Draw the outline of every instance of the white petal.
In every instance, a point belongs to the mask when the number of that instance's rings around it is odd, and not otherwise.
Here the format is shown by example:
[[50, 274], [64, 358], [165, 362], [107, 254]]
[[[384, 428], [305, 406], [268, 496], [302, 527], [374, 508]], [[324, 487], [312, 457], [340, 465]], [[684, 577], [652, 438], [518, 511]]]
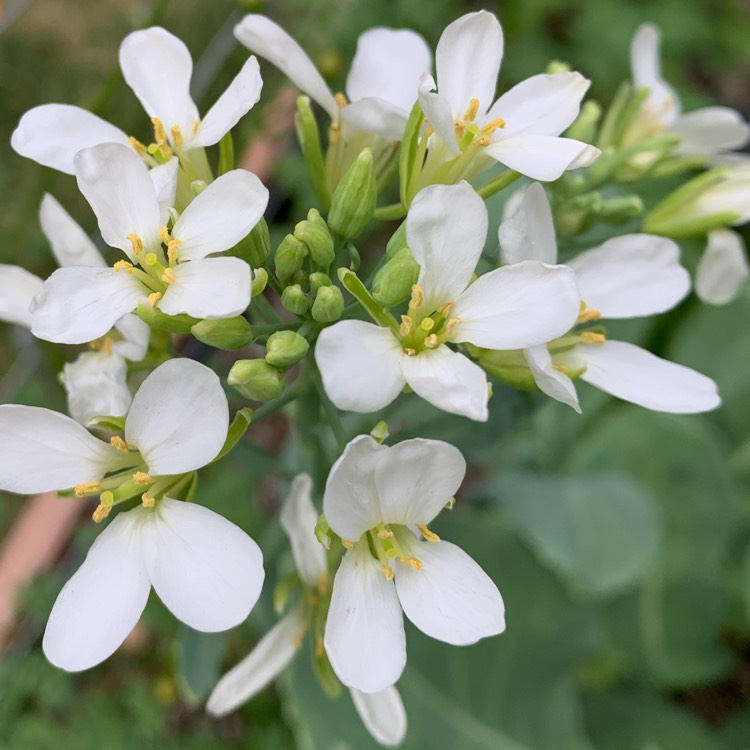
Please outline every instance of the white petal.
[[381, 445], [369, 435], [359, 435], [349, 442], [341, 456], [333, 465], [327, 479], [323, 501], [323, 511], [332, 530], [344, 539], [355, 541], [366, 531], [378, 525], [383, 519], [375, 479], [375, 469], [388, 450], [386, 446]]
[[246, 619], [259, 597], [264, 579], [262, 554], [257, 544], [239, 527], [205, 507], [164, 497], [152, 511], [141, 507], [146, 517], [142, 529], [143, 557], [150, 581], [161, 600], [176, 617], [194, 629], [205, 632], [217, 632], [236, 626]]
[[590, 164], [600, 153], [587, 144], [573, 139], [552, 136], [523, 134], [514, 136], [499, 136], [485, 148], [483, 152], [508, 167], [536, 180], [545, 181], [555, 181], [567, 170], [582, 166], [581, 157], [585, 156], [585, 162]]
[[206, 704], [206, 709], [209, 714], [216, 717], [224, 716], [237, 708], [258, 693], [283, 671], [297, 652], [297, 637], [305, 627], [305, 622], [300, 616], [299, 609], [294, 609], [282, 619], [261, 639], [250, 653], [221, 678], [212, 691]]
[[125, 81], [135, 94], [149, 116], [160, 118], [170, 138], [172, 126], [179, 126], [183, 134], [191, 134], [194, 124], [199, 118], [197, 110], [191, 98], [189, 89], [193, 66], [190, 52], [182, 41], [161, 27], [153, 27], [131, 33], [123, 41], [120, 47], [119, 60]]
[[450, 101], [454, 118], [461, 117], [471, 98], [477, 98], [480, 103], [480, 113], [484, 113], [494, 100], [497, 79], [503, 54], [503, 33], [499, 22], [494, 15], [484, 10], [464, 15], [445, 28], [436, 47], [436, 75], [440, 94]]
[[94, 243], [88, 235], [51, 194], [45, 192], [40, 207], [39, 218], [42, 230], [50, 243], [52, 251], [59, 266], [88, 266], [103, 267], [107, 264]]
[[258, 62], [252, 55], [245, 63], [240, 71], [202, 120], [194, 136], [190, 141], [190, 146], [209, 146], [219, 142], [222, 137], [231, 130], [244, 115], [256, 104], [260, 97], [262, 84]]
[[535, 260], [548, 264], [555, 264], [557, 259], [556, 237], [550, 204], [542, 186], [538, 183], [532, 183], [529, 187], [519, 192], [520, 198], [511, 210], [504, 211], [503, 220], [498, 231], [501, 253], [501, 260], [503, 264], [517, 263], [524, 260]]
[[355, 689], [351, 690], [352, 701], [363, 723], [368, 731], [379, 744], [386, 746], [397, 746], [402, 742], [406, 734], [407, 726], [407, 715], [399, 693], [396, 687], [392, 686], [381, 691], [374, 693], [364, 693]]
[[112, 142], [130, 146], [127, 134], [94, 114], [79, 107], [63, 104], [47, 104], [33, 108], [23, 115], [11, 139], [11, 145], [16, 152], [41, 164], [72, 175], [74, 171], [74, 157], [81, 150], [101, 143]]
[[115, 329], [123, 336], [123, 340], [112, 340], [112, 348], [114, 352], [131, 361], [138, 362], [144, 358], [148, 348], [151, 330], [147, 324], [135, 315], [129, 314], [119, 319], [115, 324]]
[[576, 346], [576, 354], [585, 361], [587, 368], [580, 378], [614, 396], [653, 410], [671, 413], [698, 413], [713, 410], [721, 404], [715, 381], [689, 368], [662, 359], [639, 347], [625, 342], [608, 341], [600, 345]]
[[559, 72], [561, 73], [536, 75], [522, 81], [500, 97], [487, 114], [488, 121], [502, 116], [505, 122], [502, 132], [503, 136], [530, 135], [557, 136], [569, 127], [578, 115], [580, 108], [580, 104], [591, 82], [576, 72]]
[[343, 108], [342, 113], [342, 120], [354, 129], [380, 136], [389, 140], [401, 141], [408, 117], [408, 112], [382, 99], [371, 97], [361, 99]]
[[708, 243], [696, 270], [696, 293], [703, 302], [716, 305], [726, 304], [735, 298], [750, 272], [744, 243], [740, 235], [730, 230], [716, 230], [708, 234]]
[[679, 112], [679, 101], [675, 91], [661, 78], [660, 51], [660, 31], [656, 25], [648, 23], [640, 26], [637, 30], [631, 43], [630, 54], [631, 72], [635, 89], [648, 88], [650, 92], [647, 102], [647, 110], [651, 116], [663, 123], [671, 122]]
[[90, 342], [106, 334], [121, 317], [135, 309], [139, 300], [147, 296], [148, 289], [126, 272], [107, 268], [72, 266], [56, 270], [49, 278], [32, 302], [32, 333], [39, 338], [64, 344], [78, 344]]
[[312, 61], [299, 44], [280, 27], [269, 19], [261, 15], [248, 14], [234, 28], [234, 36], [252, 52], [266, 59], [283, 72], [294, 84], [326, 110], [333, 120], [338, 119], [339, 108], [330, 90]]
[[689, 273], [679, 264], [680, 247], [670, 239], [644, 234], [631, 234], [614, 238], [577, 256], [568, 263], [575, 273], [581, 297], [588, 307], [600, 311], [604, 318], [625, 318], [649, 315], [663, 312], [672, 308], [688, 294], [690, 287]]
[[390, 448], [382, 457], [375, 470], [375, 482], [379, 498], [383, 523], [405, 525], [430, 523], [450, 501], [462, 483], [466, 470], [466, 463], [460, 451], [448, 443], [436, 440], [412, 439], [400, 443]]
[[484, 202], [468, 184], [462, 183], [457, 185], [432, 185], [420, 191], [412, 202], [406, 221], [407, 243], [420, 267], [418, 283], [424, 291], [426, 308], [436, 309], [449, 302], [455, 301], [468, 285], [483, 249], [487, 234], [488, 218]]
[[420, 79], [418, 90], [418, 98], [426, 119], [432, 126], [450, 151], [456, 154], [461, 153], [456, 139], [455, 120], [450, 102], [447, 97], [435, 92], [436, 84], [431, 75], [423, 74]]
[[127, 412], [132, 399], [127, 383], [127, 365], [125, 359], [117, 354], [102, 352], [83, 352], [72, 362], [64, 365], [61, 378], [66, 390], [68, 403], [68, 411], [75, 420], [85, 426], [94, 416], [105, 415], [123, 417]]
[[311, 496], [312, 488], [312, 478], [307, 474], [298, 474], [294, 479], [288, 495], [282, 506], [279, 517], [280, 522], [289, 540], [296, 568], [302, 580], [309, 586], [317, 586], [322, 578], [327, 572], [326, 552], [315, 536], [315, 529], [318, 518], [318, 513], [313, 504]]
[[44, 635], [43, 648], [47, 659], [54, 665], [68, 671], [81, 671], [95, 666], [110, 656], [120, 645], [137, 623], [148, 599], [150, 586], [141, 553], [141, 513], [137, 510], [120, 513], [96, 539], [82, 565], [64, 586], [53, 606]]
[[125, 424], [125, 440], [138, 448], [152, 475], [179, 474], [197, 469], [209, 463], [219, 452], [225, 441], [229, 423], [227, 399], [217, 375], [207, 367], [193, 360], [183, 358], [169, 360], [155, 369], [143, 382], [134, 398]]
[[335, 578], [324, 638], [325, 649], [335, 673], [346, 686], [370, 693], [380, 691], [394, 684], [400, 676], [406, 663], [405, 638], [402, 614], [393, 582], [386, 579], [378, 563], [370, 555], [366, 544], [359, 544], [354, 551], [345, 553]]
[[581, 307], [575, 274], [566, 266], [551, 266], [531, 260], [502, 267], [480, 276], [459, 298], [450, 314], [460, 319], [452, 340], [457, 343], [469, 342], [477, 346], [493, 349], [519, 349], [547, 342], [567, 332], [576, 322]]
[[19, 266], [0, 264], [0, 320], [21, 325], [30, 328], [32, 320], [30, 308], [33, 298], [42, 290], [43, 280]]
[[408, 113], [417, 99], [417, 89], [421, 74], [432, 72], [432, 51], [420, 35], [410, 30], [376, 27], [366, 31], [359, 36], [356, 50], [346, 82], [346, 90], [349, 100], [353, 102], [372, 97], [383, 100]]
[[181, 240], [178, 249], [180, 260], [194, 260], [229, 249], [246, 236], [262, 217], [268, 202], [268, 191], [256, 175], [242, 169], [237, 169], [228, 172], [218, 178], [201, 192], [188, 206], [175, 224], [171, 233], [174, 238]]
[[175, 204], [178, 175], [179, 159], [173, 156], [167, 163], [151, 168], [148, 172], [150, 178], [153, 184], [160, 210], [160, 218], [159, 222], [161, 226], [167, 226], [170, 216], [170, 210]]
[[477, 563], [459, 547], [448, 542], [419, 542], [415, 540], [410, 546], [409, 552], [424, 564], [419, 571], [408, 565], [400, 564], [396, 567], [395, 581], [399, 599], [405, 614], [418, 628], [431, 637], [455, 645], [469, 645], [482, 638], [498, 634], [505, 629], [504, 604], [498, 588]]
[[157, 306], [163, 312], [169, 315], [185, 314], [202, 319], [224, 318], [239, 315], [247, 309], [251, 296], [251, 270], [247, 263], [239, 258], [229, 257], [215, 257], [179, 263], [173, 269], [175, 280], [167, 289]]
[[401, 363], [405, 356], [399, 343], [390, 330], [363, 321], [345, 320], [324, 329], [319, 335], [315, 349], [315, 358], [327, 395], [339, 409], [364, 413], [373, 412], [383, 408], [397, 397], [405, 385]]
[[546, 345], [542, 344], [525, 349], [524, 354], [539, 389], [547, 395], [573, 408], [577, 412], [581, 414], [581, 410], [574, 384], [568, 376], [553, 367], [552, 360]]
[[444, 345], [436, 349], [424, 351], [412, 357], [405, 357], [403, 361], [403, 370], [406, 381], [417, 394], [434, 406], [447, 412], [461, 415], [477, 421], [486, 421], [488, 417], [487, 401], [489, 397], [487, 380], [483, 370], [462, 354], [454, 352]]
[[108, 245], [121, 249], [135, 262], [132, 245], [127, 236], [132, 233], [137, 234], [147, 250], [159, 246], [160, 209], [156, 193], [147, 168], [138, 156], [131, 149], [118, 144], [102, 144], [79, 152], [75, 159], [75, 171], [79, 187], [94, 211], [103, 238]]
[[712, 155], [741, 148], [747, 143], [750, 136], [750, 125], [743, 120], [739, 112], [725, 107], [708, 107], [682, 115], [669, 125], [668, 133], [680, 135], [683, 139], [675, 149], [675, 153], [683, 154]]
[[15, 405], [0, 405], [0, 454], [4, 457], [0, 467], [0, 489], [21, 494], [29, 494], [69, 488], [79, 484], [99, 481], [118, 458], [117, 451], [108, 444], [95, 438], [83, 427], [71, 418], [44, 408]]

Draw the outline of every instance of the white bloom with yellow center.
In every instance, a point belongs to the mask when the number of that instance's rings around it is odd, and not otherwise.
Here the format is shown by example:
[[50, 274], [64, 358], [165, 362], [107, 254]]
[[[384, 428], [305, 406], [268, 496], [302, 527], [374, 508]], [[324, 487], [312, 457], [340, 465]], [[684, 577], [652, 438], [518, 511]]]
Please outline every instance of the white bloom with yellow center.
[[148, 376], [135, 396], [124, 426], [124, 437], [115, 437], [109, 442], [100, 441], [72, 419], [47, 409], [13, 405], [0, 405], [0, 450], [5, 458], [0, 469], [0, 489], [27, 494], [75, 487], [76, 496], [101, 495], [95, 520], [102, 521], [114, 505], [140, 495], [143, 504], [116, 517], [96, 540], [83, 564], [63, 588], [53, 607], [44, 637], [43, 648], [50, 662], [71, 672], [91, 668], [111, 655], [135, 626], [145, 606], [151, 586], [176, 617], [197, 630], [212, 632], [228, 629], [244, 621], [258, 598], [264, 577], [261, 551], [244, 531], [209, 509], [168, 497], [183, 475], [203, 467], [217, 456], [227, 436], [229, 407], [218, 377], [204, 365], [181, 358], [161, 365]]
[[571, 269], [532, 261], [490, 271], [471, 282], [486, 239], [488, 220], [485, 203], [466, 183], [450, 186], [437, 185], [425, 188], [415, 197], [406, 220], [407, 243], [421, 269], [409, 308], [398, 331], [359, 321], [341, 321], [321, 332], [314, 352], [327, 394], [339, 409], [372, 413], [392, 402], [407, 383], [414, 392], [440, 409], [481, 421], [488, 419], [488, 384], [484, 371], [464, 355], [449, 348], [448, 344], [468, 343], [488, 349], [517, 349], [544, 343], [568, 331], [577, 318], [580, 301]]

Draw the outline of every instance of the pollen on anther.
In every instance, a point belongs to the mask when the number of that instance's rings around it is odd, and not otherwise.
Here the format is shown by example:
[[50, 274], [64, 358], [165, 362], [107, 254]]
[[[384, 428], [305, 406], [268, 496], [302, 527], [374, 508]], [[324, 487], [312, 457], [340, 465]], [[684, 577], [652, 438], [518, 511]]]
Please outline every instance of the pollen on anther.
[[119, 451], [128, 453], [129, 449], [127, 444], [123, 438], [119, 436], [112, 436], [110, 439], [110, 444]]
[[605, 343], [606, 339], [605, 335], [601, 333], [590, 331], [584, 331], [581, 335], [582, 340], [586, 343], [597, 344], [601, 344]]
[[409, 308], [414, 309], [419, 308], [424, 302], [424, 293], [422, 288], [418, 284], [414, 284], [411, 289], [411, 299], [409, 303]]
[[601, 319], [602, 315], [600, 311], [595, 309], [586, 308], [580, 312], [577, 320], [577, 324], [583, 324], [595, 320]]
[[440, 542], [440, 537], [429, 529], [426, 525], [418, 525], [419, 530], [428, 542]]
[[141, 239], [136, 233], [129, 233], [126, 238], [131, 242], [132, 247], [134, 255], [139, 255], [143, 251], [144, 247], [143, 241]]
[[380, 569], [385, 576], [386, 580], [390, 581], [394, 579], [394, 571], [389, 565], [383, 564]]
[[100, 504], [94, 511], [92, 515], [92, 519], [96, 524], [100, 523], [107, 518], [111, 510], [111, 506]]
[[403, 336], [407, 336], [411, 330], [413, 323], [412, 317], [406, 315], [402, 315], [401, 317], [400, 334]]
[[355, 546], [353, 542], [350, 541], [345, 539], [341, 539], [342, 544], [346, 549], [350, 551], [353, 550]]
[[142, 505], [147, 508], [152, 508], [156, 506], [156, 501], [154, 497], [150, 495], [146, 492], [144, 492], [141, 497]]
[[439, 343], [438, 338], [436, 334], [430, 334], [424, 339], [424, 344], [427, 349], [434, 349], [438, 347]]
[[179, 125], [173, 125], [171, 129], [174, 145], [178, 147], [184, 145], [184, 139], [180, 129]]
[[172, 237], [168, 230], [167, 226], [162, 226], [159, 230], [159, 239], [163, 244], [168, 245], [172, 238]]
[[151, 476], [145, 472], [138, 471], [133, 474], [133, 479], [136, 483], [141, 484], [149, 484], [152, 480]]
[[175, 276], [174, 272], [172, 268], [166, 268], [164, 272], [161, 277], [162, 281], [168, 284], [173, 284], [175, 280]]
[[483, 134], [489, 136], [491, 135], [498, 129], [504, 128], [506, 124], [505, 120], [500, 117], [491, 121], [485, 125], [481, 129]]
[[101, 488], [100, 482], [96, 481], [94, 482], [84, 483], [75, 486], [74, 490], [76, 497], [82, 497], [88, 494], [94, 493], [98, 492]]
[[148, 300], [150, 307], [154, 308], [158, 302], [162, 297], [162, 294], [159, 292], [154, 292], [148, 296]]
[[423, 567], [423, 563], [415, 557], [411, 556], [405, 556], [398, 559], [400, 563], [408, 565], [417, 571], [421, 570]]
[[117, 271], [123, 270], [128, 271], [134, 267], [133, 264], [128, 261], [124, 260], [119, 260], [113, 265], [113, 269]]
[[468, 121], [473, 121], [477, 114], [479, 110], [480, 102], [478, 98], [471, 98], [467, 109], [463, 116], [463, 120]]
[[347, 101], [346, 96], [341, 92], [337, 92], [334, 97], [339, 107], [342, 109], [347, 105]]
[[394, 537], [394, 533], [390, 530], [386, 529], [381, 529], [377, 534], [378, 538], [382, 540], [392, 539]]
[[157, 117], [152, 117], [151, 121], [154, 127], [154, 131], [156, 143], [160, 146], [167, 145], [167, 137], [165, 128], [161, 120]]
[[136, 152], [139, 156], [144, 157], [148, 156], [148, 151], [145, 145], [135, 138], [135, 137], [131, 136], [128, 139], [131, 146]]

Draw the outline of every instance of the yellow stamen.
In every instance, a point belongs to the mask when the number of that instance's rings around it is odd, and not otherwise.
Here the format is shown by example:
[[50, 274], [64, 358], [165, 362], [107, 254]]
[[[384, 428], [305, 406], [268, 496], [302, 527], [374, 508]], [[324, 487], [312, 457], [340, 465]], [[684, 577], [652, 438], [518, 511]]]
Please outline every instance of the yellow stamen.
[[482, 127], [482, 133], [488, 136], [492, 135], [496, 131], [494, 130], [500, 129], [505, 127], [506, 123], [504, 119], [500, 117], [498, 117]]
[[100, 504], [95, 510], [92, 515], [92, 520], [96, 523], [100, 523], [107, 518], [111, 510], [111, 506]]
[[198, 119], [194, 122], [193, 127], [193, 134], [195, 135], [197, 132], [201, 123], [201, 119]]
[[164, 272], [161, 277], [162, 281], [168, 284], [173, 284], [175, 280], [175, 276], [174, 272], [172, 268], [166, 268]]
[[100, 492], [101, 486], [100, 482], [96, 481], [94, 482], [85, 483], [74, 486], [74, 490], [76, 497], [82, 497], [88, 494]]
[[138, 256], [142, 252], [144, 248], [143, 242], [139, 236], [135, 233], [128, 233], [127, 238], [131, 243], [133, 250], [134, 255]]
[[136, 152], [139, 156], [144, 157], [148, 156], [148, 151], [145, 145], [143, 144], [134, 137], [130, 136], [128, 140], [131, 146]]
[[426, 318], [420, 322], [420, 327], [423, 331], [427, 332], [431, 331], [434, 327], [435, 323], [432, 318]]
[[341, 539], [342, 544], [347, 550], [352, 551], [355, 547], [354, 543], [350, 541], [345, 539]]
[[152, 117], [151, 121], [154, 127], [155, 140], [157, 144], [161, 147], [167, 146], [168, 144], [166, 132], [164, 125], [160, 119], [156, 117]]
[[454, 302], [449, 302], [444, 305], [436, 311], [442, 316], [447, 317], [453, 308], [455, 304]]
[[423, 563], [415, 557], [411, 556], [405, 556], [398, 559], [401, 564], [407, 564], [411, 566], [414, 570], [418, 571], [423, 568]]
[[387, 529], [381, 529], [377, 534], [378, 538], [382, 540], [392, 539], [394, 537], [394, 533]]
[[383, 564], [380, 568], [381, 572], [385, 575], [386, 580], [390, 581], [394, 579], [394, 572], [389, 565]]
[[415, 356], [417, 353], [415, 349], [413, 348], [405, 348], [404, 351], [407, 356]]
[[429, 138], [435, 131], [434, 132], [434, 127], [430, 125], [428, 125], [425, 130], [424, 133], [424, 138]]
[[110, 439], [110, 444], [119, 451], [127, 453], [129, 449], [127, 444], [123, 438], [119, 436], [112, 436]]
[[406, 336], [410, 333], [413, 324], [413, 320], [410, 316], [402, 315], [401, 318], [400, 333], [402, 336]]
[[465, 134], [465, 128], [464, 123], [458, 120], [454, 120], [454, 126], [458, 140], [462, 140]]
[[569, 368], [567, 366], [558, 364], [553, 364], [553, 369], [564, 374], [566, 374], [569, 372]]
[[133, 264], [128, 261], [124, 260], [118, 260], [113, 266], [114, 270], [118, 271], [121, 270], [128, 271], [134, 267]]
[[595, 309], [587, 309], [582, 310], [577, 319], [577, 324], [584, 324], [591, 321], [601, 319], [602, 315], [601, 312]]
[[136, 483], [141, 484], [149, 484], [152, 480], [151, 476], [145, 472], [138, 471], [133, 474], [133, 479]]
[[162, 294], [159, 292], [154, 292], [148, 296], [148, 302], [153, 309], [161, 298], [162, 298]]
[[445, 330], [445, 334], [448, 339], [452, 338], [454, 334], [456, 326], [460, 323], [460, 318], [450, 318], [446, 324]]
[[480, 147], [484, 147], [488, 146], [491, 142], [490, 136], [483, 135], [473, 141], [474, 145]]
[[336, 144], [340, 139], [340, 125], [336, 122], [332, 122], [330, 127], [329, 134], [329, 145]]
[[141, 495], [142, 505], [147, 508], [151, 508], [155, 507], [156, 501], [154, 497], [150, 495], [146, 492]]
[[409, 303], [409, 309], [416, 309], [420, 307], [424, 302], [424, 293], [422, 289], [418, 284], [414, 284], [411, 289], [411, 299]]
[[181, 243], [181, 240], [173, 239], [168, 243], [167, 250], [167, 256], [170, 263], [173, 264], [177, 261], [178, 255], [178, 248]]
[[327, 592], [328, 588], [328, 576], [327, 572], [324, 572], [319, 575], [318, 586], [319, 590], [323, 593]]
[[469, 106], [464, 114], [463, 119], [465, 121], [470, 121], [474, 120], [479, 110], [480, 103], [478, 98], [471, 98], [470, 101]]
[[586, 331], [581, 334], [582, 341], [586, 343], [597, 344], [601, 344], [605, 343], [606, 339], [605, 334], [590, 331]]
[[347, 105], [347, 101], [346, 97], [342, 92], [337, 92], [334, 97], [339, 107], [343, 109]]
[[429, 529], [426, 525], [418, 525], [418, 528], [424, 537], [428, 542], [440, 542], [440, 537]]
[[173, 140], [173, 142], [177, 148], [184, 144], [184, 139], [181, 132], [179, 125], [174, 125], [171, 129]]
[[172, 242], [172, 237], [167, 227], [163, 225], [159, 230], [159, 239], [164, 245], [168, 245], [171, 240]]
[[432, 349], [436, 348], [439, 344], [438, 338], [435, 334], [431, 334], [424, 339], [424, 344], [427, 349]]
[[112, 356], [113, 348], [112, 341], [109, 337], [105, 337], [102, 343], [101, 347], [104, 352], [108, 355]]

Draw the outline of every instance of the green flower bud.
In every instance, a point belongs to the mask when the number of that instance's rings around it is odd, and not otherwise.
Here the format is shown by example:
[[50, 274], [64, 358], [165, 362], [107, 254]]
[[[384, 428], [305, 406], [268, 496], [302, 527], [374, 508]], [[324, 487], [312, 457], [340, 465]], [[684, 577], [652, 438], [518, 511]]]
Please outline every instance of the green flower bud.
[[243, 348], [253, 341], [253, 330], [249, 322], [243, 316], [236, 316], [231, 318], [202, 320], [191, 327], [191, 333], [198, 340], [213, 347], [225, 350], [234, 350]]
[[143, 300], [139, 302], [135, 312], [140, 318], [152, 328], [170, 333], [179, 333], [184, 334], [189, 333], [194, 325], [199, 322], [199, 319], [183, 314], [171, 316], [150, 305], [147, 301]]
[[322, 268], [328, 268], [335, 258], [334, 243], [327, 225], [317, 210], [313, 208], [308, 213], [307, 219], [296, 224], [294, 234], [295, 238], [304, 243], [308, 250], [312, 261]]
[[505, 351], [481, 349], [477, 351], [479, 365], [490, 375], [513, 387], [531, 392], [539, 389], [522, 350], [509, 350]]
[[327, 274], [316, 272], [309, 275], [309, 280], [310, 290], [314, 295], [323, 286], [330, 286], [332, 282], [331, 278]]
[[338, 320], [343, 312], [344, 306], [343, 294], [338, 286], [331, 285], [322, 287], [318, 290], [311, 310], [313, 319], [319, 322], [329, 323]]
[[264, 265], [266, 260], [270, 253], [271, 247], [269, 228], [265, 220], [262, 216], [259, 221], [255, 226], [247, 237], [238, 244], [243, 245], [245, 254], [240, 256], [248, 262], [252, 268], [259, 268]]
[[326, 181], [325, 164], [320, 142], [320, 137], [317, 122], [311, 108], [309, 96], [300, 96], [297, 100], [297, 113], [295, 119], [295, 127], [297, 135], [314, 190], [323, 209], [327, 210], [330, 205], [331, 195]]
[[588, 100], [582, 106], [580, 113], [576, 119], [565, 134], [566, 137], [581, 141], [587, 143], [593, 143], [595, 138], [598, 124], [602, 114], [602, 108], [596, 101]]
[[304, 292], [299, 284], [295, 284], [285, 288], [282, 293], [281, 301], [284, 308], [290, 312], [301, 316], [307, 312], [309, 303]]
[[277, 277], [282, 281], [290, 279], [295, 273], [301, 269], [308, 251], [306, 245], [294, 236], [288, 233], [278, 247], [274, 256], [275, 272]]
[[616, 197], [604, 200], [598, 217], [603, 221], [614, 224], [626, 223], [642, 215], [644, 210], [644, 204], [640, 196], [633, 194], [631, 195]]
[[235, 362], [228, 375], [227, 382], [246, 398], [256, 401], [266, 401], [276, 398], [283, 393], [285, 382], [285, 373], [262, 359], [246, 359]]
[[279, 331], [271, 335], [268, 340], [266, 346], [267, 351], [265, 357], [265, 361], [272, 366], [282, 368], [288, 368], [303, 358], [307, 353], [309, 349], [309, 345], [307, 341], [304, 337], [293, 331]]
[[364, 148], [338, 183], [332, 198], [330, 211], [328, 215], [328, 224], [333, 231], [347, 239], [351, 239], [359, 235], [372, 220], [376, 204], [377, 192], [372, 153], [369, 148]]
[[268, 273], [265, 268], [260, 267], [253, 270], [253, 278], [251, 288], [251, 296], [254, 298], [262, 294], [266, 287], [268, 280]]
[[392, 307], [410, 298], [412, 286], [416, 283], [419, 272], [419, 267], [408, 247], [402, 247], [391, 260], [386, 263], [375, 275], [371, 291], [374, 298], [381, 306]]
[[561, 204], [555, 211], [555, 225], [561, 234], [565, 236], [572, 236], [584, 232], [591, 224], [603, 207], [603, 199], [600, 193], [595, 190], [575, 197]]
[[563, 72], [569, 72], [571, 68], [570, 64], [559, 60], [553, 60], [548, 63], [546, 71], [547, 75], [552, 75]]

